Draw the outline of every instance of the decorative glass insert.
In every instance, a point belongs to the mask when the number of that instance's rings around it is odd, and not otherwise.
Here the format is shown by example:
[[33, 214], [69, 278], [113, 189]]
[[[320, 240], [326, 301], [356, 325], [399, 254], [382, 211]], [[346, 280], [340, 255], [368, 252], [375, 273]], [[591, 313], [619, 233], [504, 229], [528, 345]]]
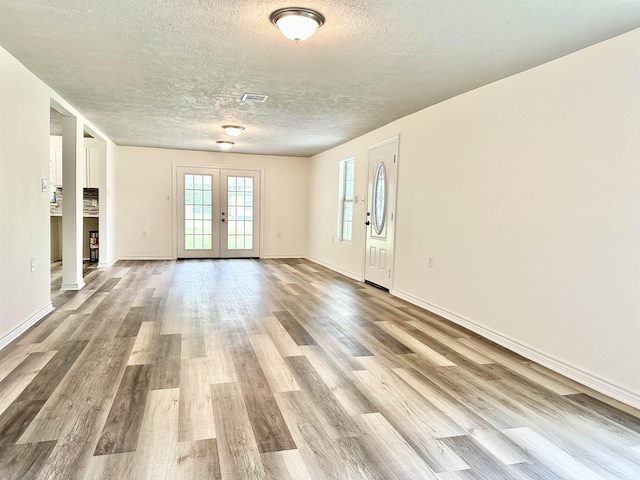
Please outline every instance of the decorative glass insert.
[[184, 174], [184, 250], [212, 250], [212, 175]]
[[386, 172], [384, 163], [380, 163], [376, 170], [373, 197], [373, 224], [376, 234], [380, 235], [384, 229], [386, 210]]
[[253, 177], [243, 177], [229, 176], [227, 182], [227, 187], [228, 197], [227, 201], [228, 209], [227, 232], [227, 250], [253, 250], [253, 224], [254, 220], [253, 216], [254, 210], [253, 196], [254, 192]]
[[342, 183], [341, 188], [342, 216], [340, 238], [344, 241], [352, 241], [352, 235], [353, 216], [354, 194], [355, 172], [355, 164], [354, 159], [350, 159], [341, 162], [342, 171], [341, 174]]

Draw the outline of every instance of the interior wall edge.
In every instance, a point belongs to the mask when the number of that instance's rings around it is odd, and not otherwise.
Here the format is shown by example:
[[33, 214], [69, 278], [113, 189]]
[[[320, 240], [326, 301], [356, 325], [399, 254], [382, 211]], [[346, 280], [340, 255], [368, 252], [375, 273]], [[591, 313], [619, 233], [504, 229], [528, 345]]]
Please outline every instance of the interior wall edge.
[[55, 310], [55, 309], [51, 301], [49, 303], [21, 322], [19, 323], [10, 330], [0, 337], [0, 350], [4, 349], [9, 344], [16, 339], [26, 331]]
[[640, 409], [640, 392], [636, 392], [607, 379], [578, 367], [500, 333], [475, 321], [423, 300], [398, 290], [392, 289], [390, 294], [419, 307], [443, 317], [505, 348], [556, 372], [634, 408]]

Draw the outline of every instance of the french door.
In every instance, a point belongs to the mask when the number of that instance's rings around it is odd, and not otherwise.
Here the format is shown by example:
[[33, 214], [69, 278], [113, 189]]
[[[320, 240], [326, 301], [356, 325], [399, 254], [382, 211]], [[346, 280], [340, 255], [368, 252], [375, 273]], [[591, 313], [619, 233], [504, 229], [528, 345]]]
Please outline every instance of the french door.
[[368, 210], [365, 224], [367, 224], [366, 245], [365, 281], [387, 289], [392, 287], [395, 226], [395, 211], [397, 164], [398, 158], [398, 139], [397, 137], [373, 146], [369, 148], [368, 177]]
[[178, 237], [177, 248], [178, 258], [226, 258], [259, 257], [260, 235], [260, 171], [222, 169], [201, 167], [177, 167], [178, 222]]

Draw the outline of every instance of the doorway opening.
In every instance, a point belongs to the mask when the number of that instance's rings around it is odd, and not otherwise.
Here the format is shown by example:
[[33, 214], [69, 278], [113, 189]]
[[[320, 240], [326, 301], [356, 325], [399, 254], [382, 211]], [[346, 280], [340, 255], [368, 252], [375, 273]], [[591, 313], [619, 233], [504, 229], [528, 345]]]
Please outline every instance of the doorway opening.
[[368, 172], [368, 206], [367, 210], [365, 243], [365, 271], [364, 276], [365, 282], [388, 291], [393, 285], [393, 271], [395, 228], [395, 214], [397, 186], [398, 146], [398, 136], [388, 140], [369, 147]]
[[178, 224], [177, 233], [177, 258], [258, 258], [260, 253], [261, 171], [197, 167], [177, 167]]

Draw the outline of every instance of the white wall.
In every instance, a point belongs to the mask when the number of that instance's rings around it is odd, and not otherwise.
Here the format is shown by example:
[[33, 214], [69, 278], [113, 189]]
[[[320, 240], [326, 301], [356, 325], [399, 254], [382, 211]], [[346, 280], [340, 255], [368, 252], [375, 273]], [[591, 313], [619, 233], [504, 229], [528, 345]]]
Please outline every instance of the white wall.
[[[338, 161], [356, 156], [356, 191], [365, 192], [367, 147], [399, 133], [400, 147], [395, 276], [392, 292], [470, 327], [507, 346], [628, 403], [640, 408], [640, 375], [638, 371], [638, 340], [640, 336], [640, 161], [640, 29], [534, 69], [468, 93], [399, 120], [312, 159], [310, 189], [309, 257], [358, 277], [362, 275], [363, 230], [354, 231], [353, 244], [330, 243], [336, 228]], [[364, 205], [359, 205], [354, 223], [364, 219]], [[428, 256], [435, 257], [434, 269], [428, 269]]]
[[[70, 105], [55, 92], [30, 72], [4, 49], [0, 47], [0, 349], [30, 324], [41, 318], [52, 309], [50, 291], [50, 262], [51, 256], [49, 202], [49, 189], [41, 192], [41, 179], [49, 180], [50, 108], [52, 101], [87, 124], [95, 132], [99, 132]], [[30, 258], [35, 259], [36, 271], [31, 273]], [[108, 148], [113, 149], [113, 144], [107, 139]]]
[[[49, 179], [49, 96], [45, 85], [40, 81], [3, 49], [0, 47], [0, 339], [23, 321], [50, 309], [50, 282], [49, 191], [41, 192], [41, 179]], [[32, 273], [29, 266], [31, 257], [36, 261], [36, 271]]]
[[[263, 257], [298, 257], [306, 255], [307, 223], [308, 158], [248, 155], [134, 147], [117, 147], [115, 167], [116, 213], [116, 241], [118, 258], [176, 258], [174, 223], [175, 219], [174, 192], [174, 169], [178, 166], [217, 166], [231, 168], [263, 170], [264, 178], [263, 182], [265, 203], [262, 207], [264, 225], [263, 246]], [[142, 231], [147, 231], [147, 236], [143, 238]]]

